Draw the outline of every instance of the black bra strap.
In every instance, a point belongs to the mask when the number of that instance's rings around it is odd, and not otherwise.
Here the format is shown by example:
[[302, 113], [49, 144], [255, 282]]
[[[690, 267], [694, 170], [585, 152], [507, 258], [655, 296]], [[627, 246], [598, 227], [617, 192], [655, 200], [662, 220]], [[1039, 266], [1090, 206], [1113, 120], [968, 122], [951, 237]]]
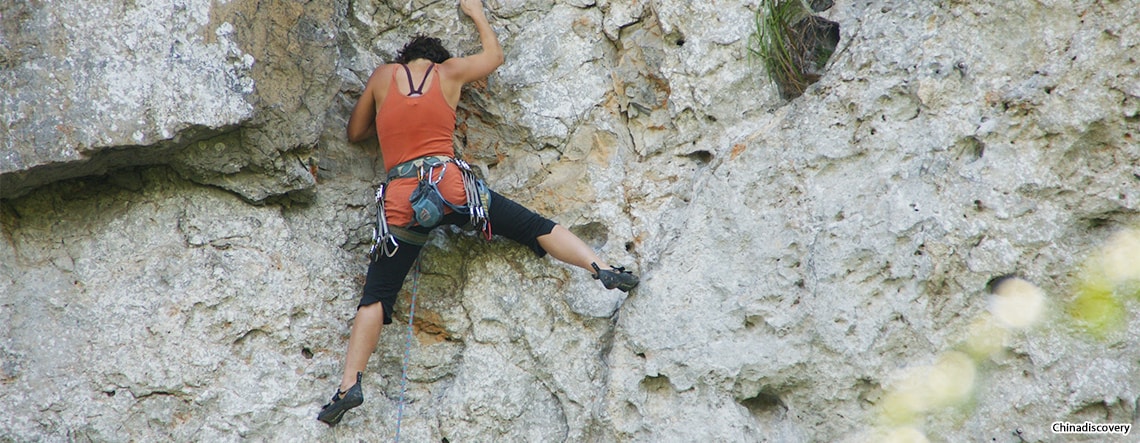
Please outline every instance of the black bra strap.
[[410, 69], [406, 64], [401, 66], [403, 66], [408, 79], [409, 88], [409, 92], [406, 96], [413, 96], [413, 94], [423, 95], [423, 89], [433, 68], [435, 67], [433, 62], [425, 72], [424, 76], [418, 88], [414, 87], [413, 79], [411, 74]]
[[406, 65], [402, 65], [404, 69], [407, 76], [409, 88], [410, 92], [406, 95], [411, 95], [416, 92], [415, 91], [413, 85], [413, 81], [409, 67]]

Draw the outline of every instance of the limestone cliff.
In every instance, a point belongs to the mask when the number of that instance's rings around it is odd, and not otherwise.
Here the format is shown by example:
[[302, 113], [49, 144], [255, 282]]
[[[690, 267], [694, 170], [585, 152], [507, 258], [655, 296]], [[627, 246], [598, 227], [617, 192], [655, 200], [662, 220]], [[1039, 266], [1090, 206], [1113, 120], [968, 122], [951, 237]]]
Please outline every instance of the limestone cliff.
[[[786, 101], [746, 50], [762, 1], [486, 0], [489, 14], [506, 52], [506, 63], [491, 77], [464, 90], [455, 144], [495, 189], [571, 228], [609, 259], [639, 272], [643, 285], [628, 295], [604, 290], [586, 274], [499, 239], [488, 243], [458, 229], [437, 231], [424, 252], [401, 438], [410, 441], [1057, 441], [1052, 422], [1136, 423], [1140, 409], [1140, 308], [1134, 280], [1089, 292], [1088, 265], [1107, 253], [1135, 270], [1140, 248], [1126, 241], [1104, 251], [1140, 220], [1140, 11], [1134, 0], [838, 1], [817, 14], [840, 25], [840, 41], [818, 81], [796, 98]], [[408, 300], [402, 296], [396, 324], [385, 329], [364, 381], [365, 405], [332, 430], [313, 419], [336, 385], [366, 263], [372, 192], [383, 168], [374, 143], [348, 144], [343, 135], [347, 116], [371, 71], [415, 33], [441, 36], [456, 55], [478, 50], [474, 29], [452, 2], [356, 0], [190, 0], [55, 2], [14, 0], [0, 9], [0, 441], [382, 441], [394, 436]], [[1009, 274], [1032, 284], [1041, 318], [1034, 324], [1002, 323], [994, 284]], [[1091, 329], [1081, 320], [1088, 308], [1109, 321]], [[1111, 301], [1088, 305], [1081, 293]]]

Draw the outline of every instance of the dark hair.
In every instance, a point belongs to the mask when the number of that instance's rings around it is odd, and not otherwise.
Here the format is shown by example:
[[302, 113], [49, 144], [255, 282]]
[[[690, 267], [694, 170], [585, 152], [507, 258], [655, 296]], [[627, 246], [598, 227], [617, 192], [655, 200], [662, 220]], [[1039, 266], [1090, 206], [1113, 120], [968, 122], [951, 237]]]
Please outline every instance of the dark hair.
[[430, 37], [422, 35], [418, 35], [406, 44], [402, 49], [398, 51], [395, 61], [397, 63], [404, 64], [417, 59], [426, 59], [436, 63], [442, 63], [451, 57], [450, 53], [443, 45], [439, 38]]

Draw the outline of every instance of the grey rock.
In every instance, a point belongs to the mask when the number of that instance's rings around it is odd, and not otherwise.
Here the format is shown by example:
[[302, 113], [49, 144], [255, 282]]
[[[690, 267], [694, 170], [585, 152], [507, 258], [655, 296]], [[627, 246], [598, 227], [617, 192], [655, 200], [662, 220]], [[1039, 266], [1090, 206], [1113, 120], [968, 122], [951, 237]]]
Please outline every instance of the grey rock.
[[[0, 198], [14, 198], [46, 183], [63, 179], [105, 174], [118, 169], [148, 165], [174, 165], [195, 181], [230, 189], [253, 201], [313, 187], [293, 165], [310, 156], [320, 124], [310, 113], [324, 111], [334, 91], [323, 81], [313, 81], [333, 70], [336, 51], [328, 27], [336, 21], [333, 4], [257, 9], [256, 2], [236, 2], [214, 9], [211, 2], [162, 1], [139, 4], [97, 0], [75, 9], [23, 1], [4, 6], [3, 27], [7, 51], [0, 69], [0, 85], [9, 93], [0, 98], [5, 136], [0, 157]], [[214, 149], [222, 143], [229, 158], [211, 163], [201, 145]], [[261, 20], [246, 22], [254, 11], [262, 15]], [[229, 137], [224, 144], [215, 138]]]

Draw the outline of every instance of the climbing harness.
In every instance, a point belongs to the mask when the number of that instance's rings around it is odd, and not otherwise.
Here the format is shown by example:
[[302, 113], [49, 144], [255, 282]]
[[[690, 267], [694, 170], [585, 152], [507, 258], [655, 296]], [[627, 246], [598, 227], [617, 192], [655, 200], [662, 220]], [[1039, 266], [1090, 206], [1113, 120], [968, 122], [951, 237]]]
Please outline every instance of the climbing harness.
[[[487, 240], [491, 240], [492, 234], [488, 213], [491, 202], [490, 192], [484, 181], [476, 177], [470, 165], [462, 160], [444, 156], [426, 156], [396, 165], [387, 173], [387, 181], [380, 184], [376, 192], [376, 225], [373, 230], [372, 244], [369, 255], [372, 261], [380, 260], [380, 254], [389, 257], [393, 256], [399, 248], [399, 241], [406, 241], [415, 244], [424, 244], [427, 236], [408, 229], [415, 226], [434, 227], [441, 221], [445, 207], [459, 213], [470, 215], [470, 223]], [[419, 182], [409, 199], [413, 210], [413, 222], [407, 227], [388, 226], [384, 208], [385, 190], [388, 182], [395, 179], [416, 177]], [[467, 201], [467, 205], [454, 205], [443, 197], [437, 186], [446, 172], [449, 164], [453, 164], [461, 171]]]
[[408, 323], [408, 330], [404, 355], [403, 357], [401, 377], [401, 391], [398, 403], [398, 408], [395, 439], [396, 443], [400, 442], [400, 433], [402, 421], [402, 417], [405, 404], [405, 398], [407, 382], [407, 371], [414, 331], [413, 324], [415, 313], [415, 308], [418, 289], [418, 282], [420, 274], [420, 262], [418, 257], [413, 267], [413, 284]]

